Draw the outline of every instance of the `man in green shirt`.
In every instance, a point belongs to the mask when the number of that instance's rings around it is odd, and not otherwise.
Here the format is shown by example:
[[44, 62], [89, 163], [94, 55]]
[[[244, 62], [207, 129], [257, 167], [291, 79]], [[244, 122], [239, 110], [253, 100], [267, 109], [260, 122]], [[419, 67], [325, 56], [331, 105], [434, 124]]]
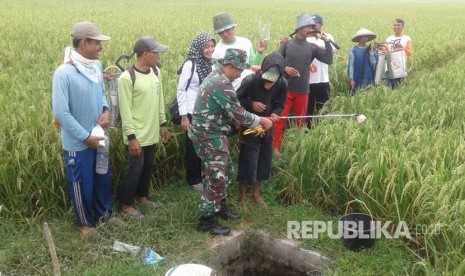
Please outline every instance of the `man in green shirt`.
[[[134, 52], [137, 57], [136, 63], [125, 71], [118, 79], [119, 94], [118, 96], [120, 112], [122, 121], [123, 137], [126, 148], [127, 161], [126, 172], [118, 188], [117, 195], [117, 200], [122, 206], [122, 214], [140, 218], [144, 217], [133, 205], [135, 200], [141, 205], [155, 207], [156, 203], [148, 199], [149, 186], [155, 162], [156, 147], [161, 137], [163, 142], [167, 142], [170, 135], [166, 127], [166, 123], [163, 90], [159, 70], [156, 66], [160, 57], [160, 53], [166, 50], [167, 46], [157, 43], [154, 39], [147, 37], [142, 37], [135, 43]], [[134, 81], [131, 77], [130, 71], [134, 72]]]

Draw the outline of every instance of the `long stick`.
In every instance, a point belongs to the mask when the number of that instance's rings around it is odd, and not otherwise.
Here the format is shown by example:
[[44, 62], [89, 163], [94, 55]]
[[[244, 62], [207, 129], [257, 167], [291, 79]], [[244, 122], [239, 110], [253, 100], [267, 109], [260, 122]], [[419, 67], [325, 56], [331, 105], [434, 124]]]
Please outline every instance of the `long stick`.
[[61, 274], [60, 265], [57, 256], [56, 252], [55, 247], [50, 229], [47, 222], [45, 222], [44, 225], [44, 232], [45, 236], [49, 249], [49, 250], [52, 260], [54, 271], [54, 275], [56, 276], [60, 276]]
[[359, 115], [360, 114], [328, 114], [324, 115], [315, 115], [297, 116], [278, 116], [279, 119], [285, 119], [310, 118], [328, 118], [333, 117], [331, 118], [342, 117], [355, 117]]

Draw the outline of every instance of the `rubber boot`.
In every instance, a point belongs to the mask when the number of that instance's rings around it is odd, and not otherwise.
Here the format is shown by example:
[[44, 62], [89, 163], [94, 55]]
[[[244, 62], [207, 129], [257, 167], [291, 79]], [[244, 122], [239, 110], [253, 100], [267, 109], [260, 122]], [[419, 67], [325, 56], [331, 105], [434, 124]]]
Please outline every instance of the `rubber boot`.
[[221, 202], [221, 207], [220, 211], [217, 212], [216, 215], [223, 219], [232, 220], [232, 221], [236, 221], [240, 219], [240, 215], [231, 213], [228, 208], [226, 203], [226, 199], [224, 197]]
[[201, 217], [198, 225], [197, 230], [201, 232], [207, 232], [213, 235], [225, 235], [223, 236], [229, 235], [230, 231], [230, 229], [226, 227], [224, 227], [216, 223], [215, 219], [212, 215], [211, 217]]

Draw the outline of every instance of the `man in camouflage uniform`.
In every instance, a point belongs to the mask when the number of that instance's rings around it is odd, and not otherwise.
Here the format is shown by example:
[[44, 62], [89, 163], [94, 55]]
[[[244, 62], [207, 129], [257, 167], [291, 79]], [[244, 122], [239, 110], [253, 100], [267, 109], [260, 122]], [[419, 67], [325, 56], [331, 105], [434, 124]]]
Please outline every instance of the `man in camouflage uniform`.
[[243, 125], [253, 129], [260, 124], [268, 130], [273, 124], [269, 119], [255, 115], [246, 111], [240, 104], [237, 98], [232, 82], [240, 76], [243, 70], [251, 67], [246, 62], [247, 55], [245, 51], [233, 48], [226, 50], [225, 57], [219, 60], [221, 66], [213, 71], [201, 84], [192, 116], [193, 120], [188, 134], [194, 145], [197, 154], [202, 161], [202, 179], [204, 187], [199, 208], [201, 218], [197, 230], [217, 235], [229, 235], [230, 229], [217, 224], [215, 220], [215, 215], [225, 219], [238, 220], [241, 216], [230, 213], [226, 205], [227, 188], [231, 183], [233, 169], [229, 151], [229, 145], [227, 135], [231, 130], [231, 124], [237, 127]]

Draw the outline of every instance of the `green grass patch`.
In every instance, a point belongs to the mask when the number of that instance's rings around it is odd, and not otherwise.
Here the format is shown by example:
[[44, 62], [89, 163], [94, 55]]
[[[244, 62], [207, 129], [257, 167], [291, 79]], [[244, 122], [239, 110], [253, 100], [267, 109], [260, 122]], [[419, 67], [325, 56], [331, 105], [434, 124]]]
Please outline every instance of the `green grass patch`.
[[[301, 246], [319, 249], [337, 262], [327, 273], [351, 274], [465, 274], [465, 230], [465, 197], [463, 193], [465, 150], [464, 104], [462, 99], [465, 57], [462, 52], [465, 5], [460, 1], [311, 1], [234, 1], [138, 1], [132, 4], [125, 1], [19, 1], [3, 0], [0, 16], [0, 82], [0, 233], [0, 272], [14, 275], [51, 274], [51, 265], [43, 238], [42, 221], [50, 221], [65, 274], [140, 274], [153, 272], [137, 259], [113, 253], [109, 248], [115, 239], [134, 244], [150, 246], [167, 258], [167, 263], [155, 268], [158, 275], [170, 266], [182, 262], [204, 262], [211, 257], [195, 252], [205, 252], [211, 239], [194, 231], [198, 197], [174, 182], [183, 180], [183, 132], [178, 128], [172, 128], [173, 137], [157, 154], [158, 165], [154, 180], [165, 206], [155, 211], [145, 210], [149, 214], [145, 220], [125, 230], [102, 224], [94, 241], [84, 241], [76, 234], [67, 193], [59, 134], [51, 125], [51, 81], [54, 70], [61, 63], [64, 47], [70, 45], [70, 30], [77, 21], [90, 20], [113, 39], [105, 45], [100, 59], [104, 67], [112, 65], [119, 55], [130, 52], [136, 39], [143, 35], [152, 36], [170, 48], [162, 57], [166, 103], [174, 97], [177, 85], [176, 68], [183, 59], [194, 35], [201, 30], [212, 31], [212, 16], [221, 11], [228, 11], [238, 23], [237, 34], [258, 42], [258, 20], [271, 23], [271, 38], [268, 52], [275, 50], [279, 37], [294, 31], [295, 17], [303, 11], [321, 14], [325, 20], [324, 30], [332, 34], [342, 49], [338, 54], [347, 58], [352, 36], [362, 25], [376, 32], [380, 42], [392, 32], [391, 21], [398, 16], [406, 20], [405, 33], [413, 38], [414, 53], [407, 82], [394, 92], [382, 86], [365, 89], [353, 97], [347, 97], [347, 59], [337, 59], [330, 68], [331, 98], [323, 113], [364, 113], [369, 119], [361, 126], [349, 120], [324, 120], [311, 132], [290, 131], [286, 134], [284, 148], [285, 157], [275, 162], [272, 180], [267, 185], [263, 193], [271, 208], [267, 210], [253, 210], [238, 224], [227, 224], [237, 229], [261, 228], [278, 238], [284, 235], [284, 220], [310, 220], [315, 217], [337, 219], [343, 212], [344, 204], [356, 197], [365, 201], [375, 216], [383, 220], [408, 221], [410, 228], [416, 225], [439, 226], [439, 233], [418, 235], [405, 244], [414, 251], [411, 255], [401, 241], [381, 240], [373, 250], [357, 254], [345, 252], [337, 240], [304, 240]], [[113, 130], [111, 152], [114, 192], [125, 168], [121, 130]], [[232, 143], [233, 156], [237, 157], [237, 140]], [[280, 203], [295, 204], [284, 208]]]
[[[196, 232], [195, 227], [198, 221], [197, 208], [200, 196], [198, 192], [192, 190], [179, 183], [174, 183], [168, 187], [156, 192], [153, 196], [161, 201], [164, 205], [156, 209], [141, 209], [146, 217], [141, 221], [129, 221], [126, 228], [102, 222], [97, 228], [99, 232], [83, 238], [78, 234], [73, 215], [69, 213], [63, 218], [49, 220], [61, 270], [64, 275], [139, 275], [144, 274], [163, 275], [170, 267], [184, 263], [210, 264], [215, 258], [209, 249], [216, 240], [207, 234]], [[402, 240], [378, 240], [372, 249], [357, 253], [347, 251], [342, 245], [342, 240], [333, 240], [323, 236], [318, 239], [306, 239], [298, 241], [301, 247], [319, 252], [331, 258], [332, 262], [324, 273], [329, 275], [341, 273], [345, 275], [377, 275], [381, 271], [396, 275], [403, 274], [411, 268], [415, 262], [415, 258], [407, 252]], [[53, 267], [43, 232], [43, 220], [4, 219], [0, 232], [0, 272], [6, 275], [49, 275], [53, 273]], [[275, 194], [277, 186], [270, 183], [264, 187], [265, 197], [271, 206], [267, 209], [252, 205], [249, 212], [242, 212], [243, 217], [238, 223], [228, 222], [223, 223], [233, 229], [246, 231], [261, 230], [269, 234], [273, 239], [287, 238], [287, 220], [309, 220], [337, 221], [339, 217], [325, 215], [309, 203], [294, 206], [282, 207], [270, 195]], [[143, 264], [139, 255], [133, 256], [128, 253], [115, 252], [111, 248], [115, 240], [142, 247], [148, 246], [164, 257], [166, 262], [149, 267]], [[230, 201], [235, 211], [240, 209], [234, 199], [237, 195], [236, 187], [231, 187]]]

